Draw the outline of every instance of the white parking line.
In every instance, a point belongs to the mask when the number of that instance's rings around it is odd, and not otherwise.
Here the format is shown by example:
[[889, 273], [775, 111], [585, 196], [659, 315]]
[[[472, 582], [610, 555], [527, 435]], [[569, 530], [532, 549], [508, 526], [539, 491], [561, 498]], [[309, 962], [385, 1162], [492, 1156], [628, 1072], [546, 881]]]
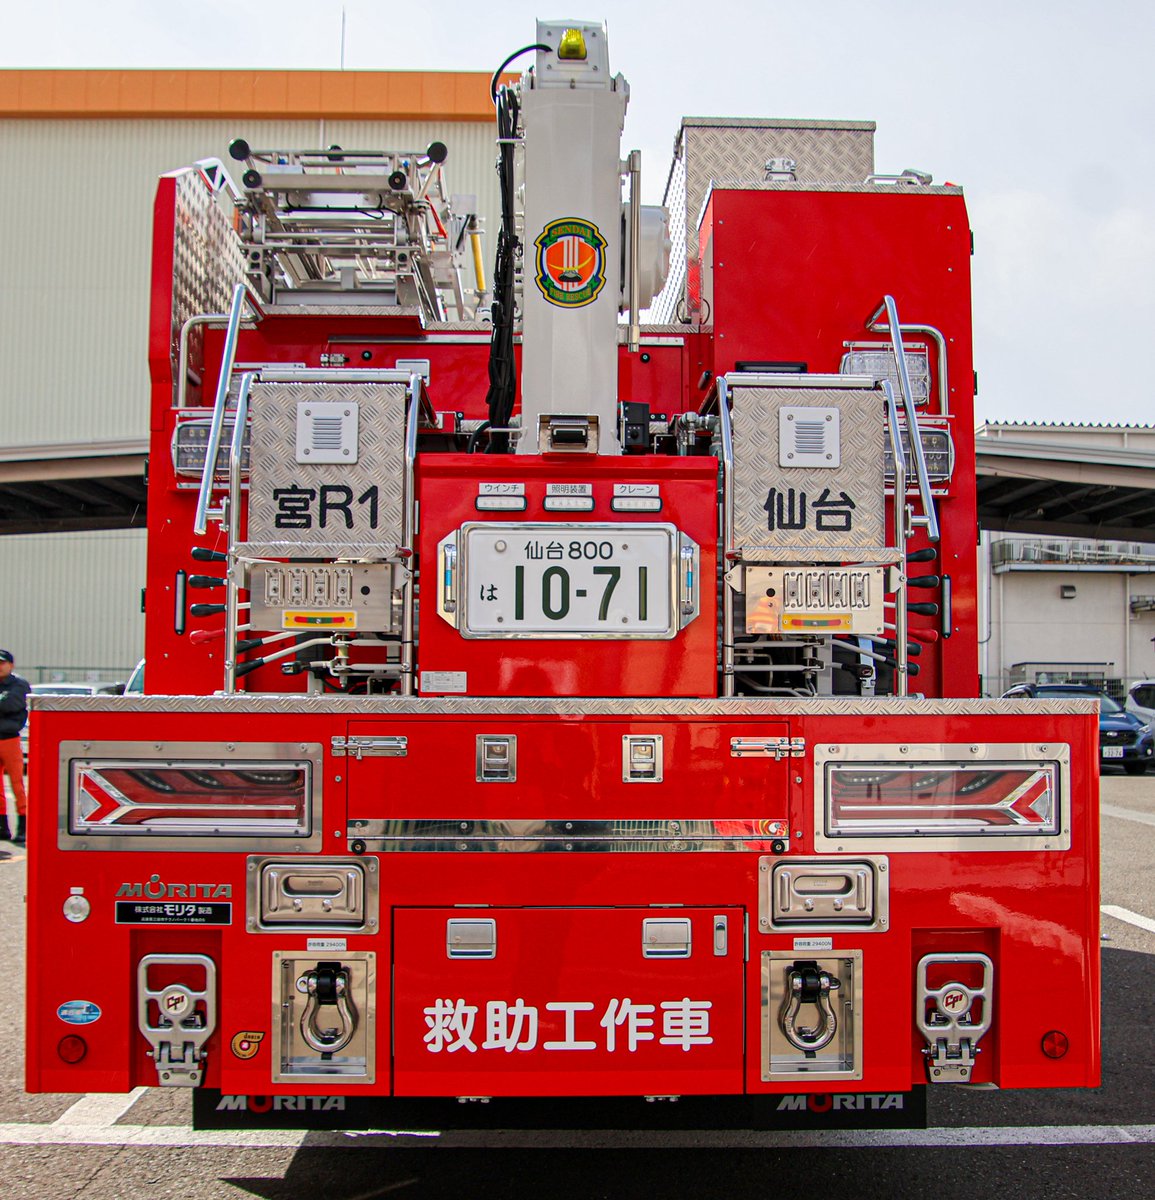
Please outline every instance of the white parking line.
[[[649, 1133], [625, 1131], [501, 1131], [502, 1148], [621, 1147], [702, 1147], [704, 1138], [713, 1145], [783, 1149], [815, 1147], [840, 1148], [981, 1147], [1155, 1144], [1155, 1125], [1085, 1125], [1081, 1126], [1053, 1126], [934, 1128], [922, 1130], [747, 1132], [742, 1131]], [[193, 1131], [186, 1127], [121, 1125], [112, 1127], [18, 1124], [0, 1125], [0, 1144], [141, 1147], [197, 1147], [313, 1149], [381, 1148], [398, 1142], [428, 1145], [430, 1138], [441, 1137], [446, 1145], [480, 1147], [493, 1144], [493, 1131], [456, 1132], [445, 1135], [375, 1131], [355, 1134], [293, 1130]]]
[[147, 1089], [140, 1087], [127, 1094], [88, 1094], [82, 1097], [60, 1116], [52, 1125], [71, 1127], [111, 1127], [132, 1108]]
[[1100, 803], [1100, 814], [1110, 817], [1155, 826], [1155, 814], [1126, 808], [1106, 803]]
[[1111, 905], [1104, 905], [1100, 907], [1102, 913], [1141, 928], [1149, 932], [1155, 933], [1155, 920], [1119, 906]]

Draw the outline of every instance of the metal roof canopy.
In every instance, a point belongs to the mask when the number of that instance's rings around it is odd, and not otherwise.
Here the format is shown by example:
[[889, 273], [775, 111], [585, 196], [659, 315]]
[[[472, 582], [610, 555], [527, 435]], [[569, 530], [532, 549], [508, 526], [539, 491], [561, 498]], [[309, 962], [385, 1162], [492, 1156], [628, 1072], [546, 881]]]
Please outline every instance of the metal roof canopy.
[[1077, 424], [993, 423], [980, 426], [976, 433], [977, 482], [979, 525], [986, 530], [1155, 543], [1155, 426]]
[[146, 481], [147, 443], [145, 439], [96, 443], [72, 443], [0, 448], [0, 534], [19, 534], [84, 531], [144, 527], [146, 520]]

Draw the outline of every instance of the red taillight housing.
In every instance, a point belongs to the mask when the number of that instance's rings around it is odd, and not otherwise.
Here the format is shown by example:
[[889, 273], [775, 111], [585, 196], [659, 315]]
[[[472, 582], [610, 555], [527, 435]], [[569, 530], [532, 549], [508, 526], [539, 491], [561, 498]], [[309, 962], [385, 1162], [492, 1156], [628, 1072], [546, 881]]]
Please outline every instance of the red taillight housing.
[[67, 1035], [60, 1040], [57, 1049], [59, 1057], [66, 1063], [74, 1065], [82, 1061], [86, 1056], [88, 1047], [86, 1041], [78, 1035]]

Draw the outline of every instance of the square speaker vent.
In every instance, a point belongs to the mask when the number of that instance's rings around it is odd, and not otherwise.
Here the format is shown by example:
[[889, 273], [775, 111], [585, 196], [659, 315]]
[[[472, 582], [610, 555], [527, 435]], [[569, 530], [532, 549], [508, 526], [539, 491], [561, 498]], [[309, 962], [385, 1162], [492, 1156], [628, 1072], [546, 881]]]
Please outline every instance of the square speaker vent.
[[296, 462], [304, 464], [356, 463], [358, 455], [358, 406], [356, 402], [323, 402], [301, 401], [297, 406], [296, 439]]
[[835, 468], [840, 467], [840, 415], [837, 407], [786, 406], [779, 410], [779, 463], [780, 467]]

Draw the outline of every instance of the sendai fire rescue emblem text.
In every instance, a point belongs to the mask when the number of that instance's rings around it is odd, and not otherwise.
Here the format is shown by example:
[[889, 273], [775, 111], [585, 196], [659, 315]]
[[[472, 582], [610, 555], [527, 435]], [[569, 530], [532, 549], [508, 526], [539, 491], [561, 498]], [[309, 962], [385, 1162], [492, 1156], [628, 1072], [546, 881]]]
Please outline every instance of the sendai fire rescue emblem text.
[[536, 282], [547, 302], [563, 307], [581, 307], [592, 303], [597, 297], [605, 283], [605, 251], [607, 243], [596, 225], [579, 218], [565, 218], [548, 223], [536, 240]]

